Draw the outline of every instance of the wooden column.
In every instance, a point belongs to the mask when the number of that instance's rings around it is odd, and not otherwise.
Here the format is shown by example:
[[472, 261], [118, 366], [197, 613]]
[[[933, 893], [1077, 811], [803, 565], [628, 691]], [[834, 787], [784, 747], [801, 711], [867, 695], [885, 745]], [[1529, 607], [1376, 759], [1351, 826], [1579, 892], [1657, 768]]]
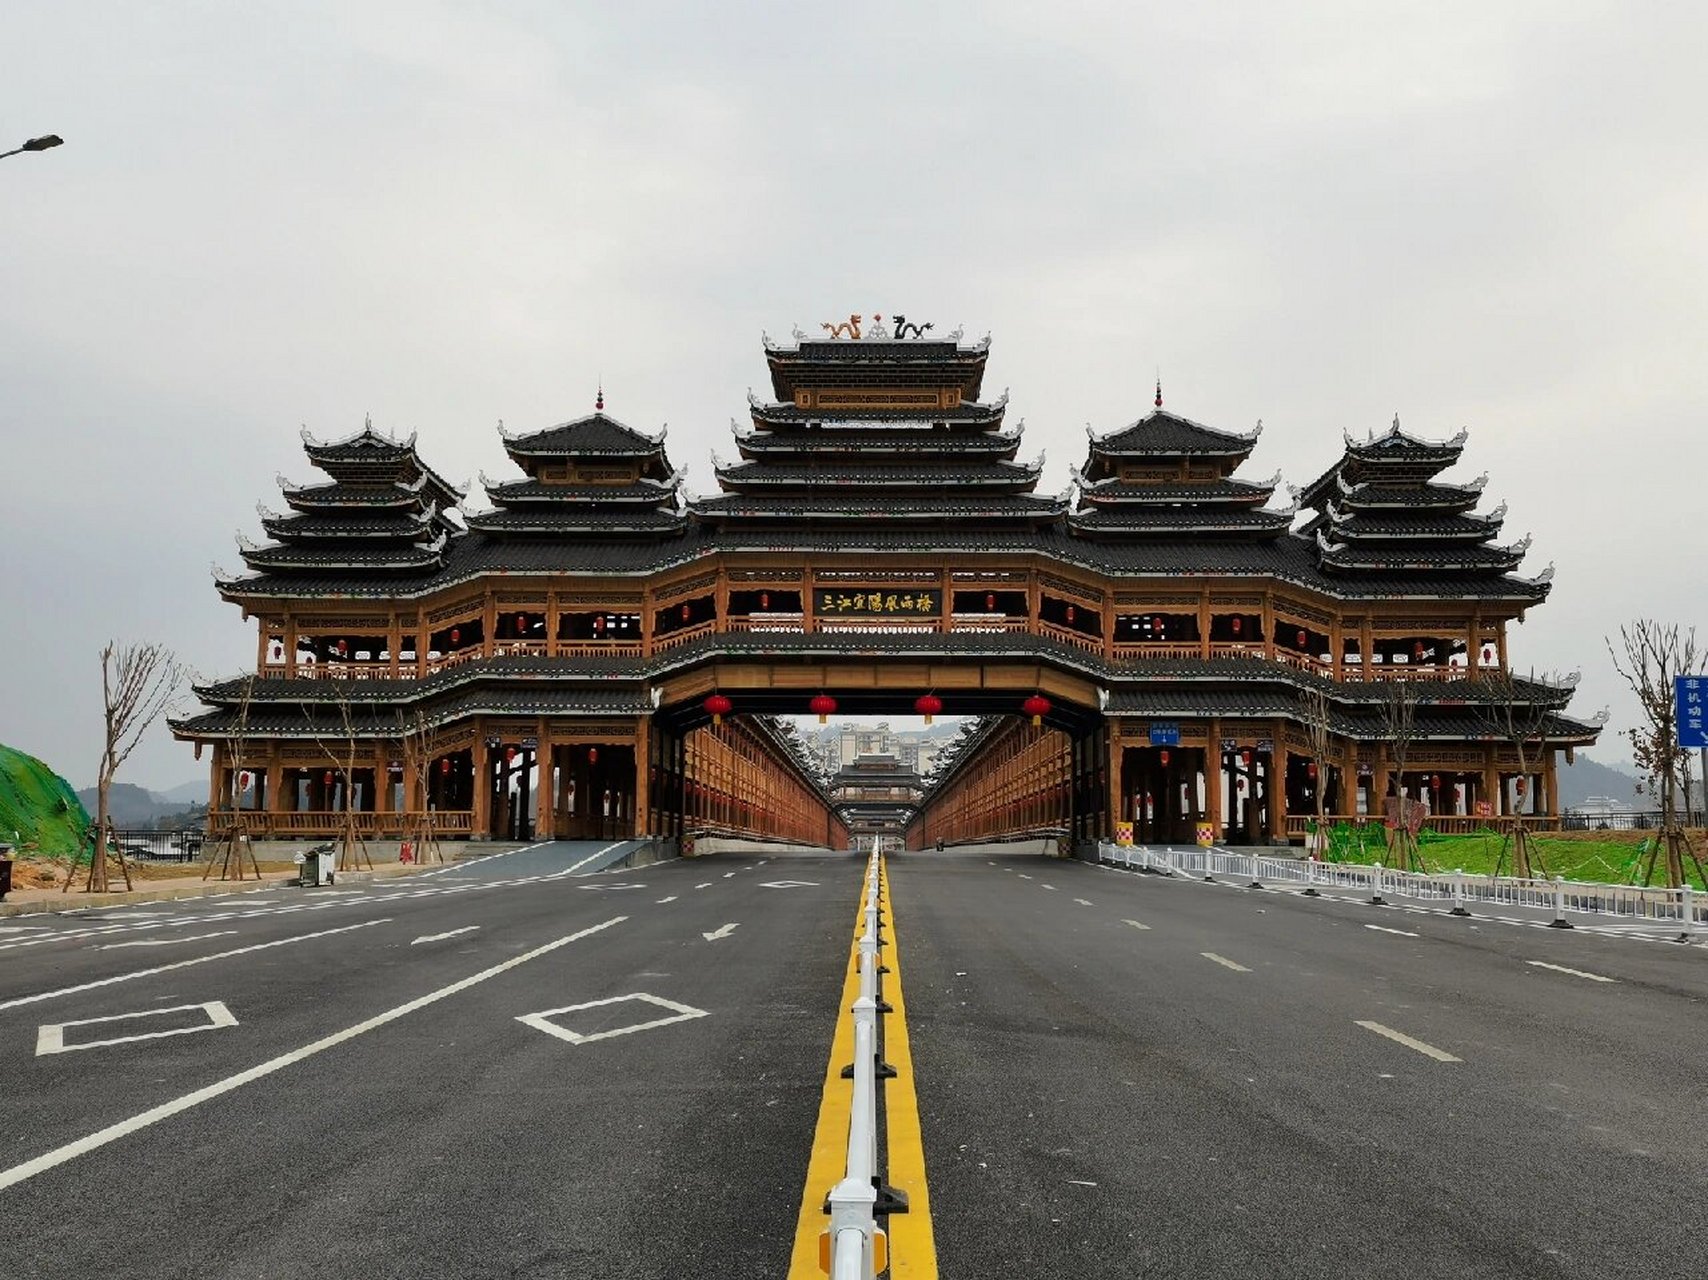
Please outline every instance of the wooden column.
[[482, 627], [483, 633], [482, 652], [483, 656], [489, 658], [494, 655], [496, 639], [497, 621], [497, 608], [495, 594], [489, 590], [484, 594], [483, 619]]
[[1267, 803], [1269, 820], [1268, 824], [1271, 839], [1284, 837], [1286, 833], [1286, 803], [1285, 780], [1287, 770], [1288, 754], [1284, 734], [1285, 724], [1281, 721], [1274, 721], [1270, 729], [1274, 746], [1270, 754]]
[[296, 657], [298, 633], [295, 617], [287, 613], [284, 625], [284, 658], [287, 676], [294, 678], [298, 674]]
[[639, 837], [651, 834], [650, 811], [651, 806], [650, 777], [651, 719], [643, 716], [637, 720], [634, 733], [634, 754], [636, 770], [634, 804], [634, 836]]
[[1485, 761], [1482, 773], [1483, 784], [1482, 789], [1483, 793], [1479, 798], [1489, 802], [1492, 816], [1501, 816], [1504, 811], [1498, 768], [1495, 761], [1496, 747], [1490, 743], [1485, 749]]
[[[546, 610], [546, 652], [548, 656], [556, 656], [558, 652], [558, 636], [562, 612], [557, 592], [548, 590]], [[645, 627], [643, 614], [642, 631], [643, 636]]]
[[269, 814], [283, 812], [280, 806], [279, 798], [283, 788], [283, 767], [278, 761], [275, 747], [272, 757], [266, 767], [264, 789], [264, 811]]
[[1263, 653], [1266, 658], [1274, 659], [1276, 651], [1275, 638], [1275, 616], [1274, 597], [1272, 592], [1265, 591], [1262, 598], [1261, 618]]
[[[1211, 646], [1210, 631], [1213, 618], [1208, 587], [1201, 589], [1198, 611], [1198, 627], [1200, 634], [1200, 658], [1207, 659], [1211, 656]], [[1220, 814], [1219, 802], [1215, 811]], [[1217, 747], [1219, 754], [1219, 741]]]
[[1106, 784], [1108, 800], [1110, 835], [1114, 835], [1113, 828], [1115, 823], [1126, 820], [1122, 783], [1125, 743], [1118, 719], [1109, 719], [1108, 723], [1108, 762]]
[[1223, 809], [1223, 796], [1226, 782], [1221, 746], [1222, 728], [1220, 719], [1212, 719], [1209, 724], [1206, 752], [1206, 818], [1212, 829], [1214, 839], [1219, 842], [1222, 836], [1224, 818]]
[[422, 608], [416, 611], [414, 648], [415, 656], [415, 678], [422, 678], [426, 675], [427, 661], [427, 654], [430, 647], [430, 637], [426, 610]]
[[550, 722], [543, 719], [538, 724], [536, 757], [539, 767], [536, 801], [535, 836], [536, 840], [549, 840], [555, 838], [555, 789], [553, 785], [555, 751]]
[[400, 664], [399, 651], [401, 647], [402, 621], [399, 614], [394, 611], [388, 616], [387, 647], [389, 656], [388, 673], [393, 679], [397, 678], [400, 672]]
[[1507, 631], [1507, 623], [1505, 619], [1498, 624], [1497, 635], [1497, 658], [1500, 672], [1505, 673], [1510, 671], [1508, 656]]
[[730, 591], [727, 570], [720, 566], [717, 573], [714, 591], [714, 632], [722, 632], [726, 630], [729, 611], [729, 595]]
[[1363, 679], [1368, 680], [1372, 678], [1373, 634], [1371, 619], [1367, 614], [1360, 622], [1360, 633], [1359, 637], [1361, 674]]
[[1344, 636], [1342, 620], [1337, 612], [1330, 625], [1329, 634], [1330, 655], [1333, 675], [1336, 680], [1344, 679]]
[[939, 575], [940, 606], [939, 615], [939, 630], [945, 634], [952, 630], [953, 599], [952, 572], [946, 568]]
[[484, 839], [490, 837], [490, 825], [492, 784], [488, 749], [485, 744], [485, 727], [477, 722], [474, 740], [471, 745], [470, 750], [473, 771], [472, 792], [472, 833], [475, 837]]
[[1551, 816], [1557, 816], [1559, 812], [1558, 795], [1558, 777], [1556, 752], [1550, 748], [1543, 748], [1543, 772], [1544, 812]]
[[1468, 625], [1466, 641], [1467, 645], [1467, 677], [1474, 680], [1480, 678], [1480, 639], [1482, 631], [1481, 613], [1474, 614]]

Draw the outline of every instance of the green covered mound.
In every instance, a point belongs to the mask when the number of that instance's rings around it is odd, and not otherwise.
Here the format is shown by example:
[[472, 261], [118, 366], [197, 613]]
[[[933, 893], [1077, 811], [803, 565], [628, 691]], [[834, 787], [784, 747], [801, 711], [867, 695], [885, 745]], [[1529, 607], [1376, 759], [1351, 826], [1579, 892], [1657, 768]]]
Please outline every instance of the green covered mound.
[[91, 820], [69, 784], [36, 758], [0, 744], [0, 841], [10, 841], [16, 831], [20, 851], [63, 856], [77, 852]]

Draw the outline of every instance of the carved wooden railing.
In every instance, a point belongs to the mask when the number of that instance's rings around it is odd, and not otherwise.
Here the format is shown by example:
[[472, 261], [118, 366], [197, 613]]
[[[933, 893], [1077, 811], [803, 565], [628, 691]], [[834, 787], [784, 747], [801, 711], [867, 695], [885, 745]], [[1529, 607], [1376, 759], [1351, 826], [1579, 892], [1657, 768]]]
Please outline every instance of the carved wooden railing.
[[653, 646], [655, 652], [664, 651], [684, 645], [705, 636], [712, 634], [715, 628], [715, 621], [708, 621], [690, 626], [662, 635], [654, 635]]
[[1036, 631], [1039, 635], [1088, 652], [1100, 654], [1104, 651], [1104, 642], [1100, 636], [1090, 635], [1039, 620]]
[[[1443, 835], [1474, 834], [1485, 830], [1497, 833], [1510, 828], [1515, 818], [1511, 817], [1442, 814], [1425, 817], [1423, 829]], [[1381, 815], [1364, 814], [1354, 815], [1324, 814], [1324, 821], [1331, 829], [1342, 824], [1354, 827], [1363, 826], [1375, 828], [1385, 825]], [[1557, 816], [1543, 815], [1521, 815], [1515, 819], [1532, 832], [1561, 829], [1561, 819]], [[1285, 820], [1286, 834], [1290, 837], [1303, 837], [1308, 834], [1307, 824], [1315, 821], [1314, 814], [1288, 814]]]
[[1113, 645], [1114, 657], [1121, 659], [1196, 659], [1201, 657], [1201, 646], [1196, 643], [1117, 642]]
[[[424, 812], [358, 812], [350, 815], [357, 835], [367, 838], [399, 837], [418, 831], [427, 823], [436, 836], [464, 836], [472, 832], [473, 816], [471, 811], [435, 810]], [[346, 816], [341, 810], [280, 812], [244, 811], [244, 822], [253, 839], [283, 839], [341, 835], [345, 828]], [[209, 814], [209, 830], [214, 832], [227, 816], [223, 811]]]

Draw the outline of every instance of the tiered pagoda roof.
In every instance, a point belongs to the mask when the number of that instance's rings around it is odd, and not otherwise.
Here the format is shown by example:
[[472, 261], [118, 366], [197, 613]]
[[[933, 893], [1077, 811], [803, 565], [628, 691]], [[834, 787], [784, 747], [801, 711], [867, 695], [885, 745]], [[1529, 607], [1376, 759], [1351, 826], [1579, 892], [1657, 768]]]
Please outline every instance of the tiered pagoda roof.
[[670, 465], [664, 446], [665, 430], [654, 437], [634, 430], [604, 414], [602, 392], [595, 413], [539, 432], [513, 436], [499, 431], [510, 459], [527, 474], [525, 479], [493, 482], [482, 475], [481, 483], [496, 509], [467, 517], [470, 528], [484, 534], [656, 536], [680, 533], [685, 523], [679, 505], [680, 473]]
[[1159, 386], [1155, 411], [1123, 429], [1100, 438], [1087, 427], [1090, 443], [1087, 463], [1073, 472], [1079, 491], [1079, 505], [1068, 520], [1073, 532], [1100, 539], [1194, 535], [1272, 539], [1288, 528], [1295, 509], [1273, 510], [1266, 508], [1281, 475], [1259, 483], [1236, 478], [1232, 474], [1248, 458], [1261, 432], [1261, 424], [1245, 435], [1217, 430], [1163, 410]]
[[[1517, 569], [1530, 544], [1529, 537], [1508, 545], [1495, 545], [1505, 514], [1504, 504], [1485, 514], [1474, 514], [1486, 477], [1467, 484], [1440, 483], [1435, 477], [1458, 461], [1468, 434], [1463, 430], [1445, 443], [1423, 440], [1402, 431], [1397, 416], [1388, 431], [1359, 443], [1348, 437], [1344, 457], [1300, 492], [1300, 499], [1316, 512], [1301, 532], [1315, 541], [1321, 568], [1328, 575], [1409, 574], [1507, 574]], [[1545, 587], [1552, 575], [1549, 569], [1535, 583]]]
[[929, 325], [916, 327], [895, 316], [895, 334], [875, 316], [862, 333], [859, 317], [840, 327], [838, 336], [814, 340], [797, 330], [792, 348], [764, 342], [776, 402], [750, 401], [751, 431], [734, 430], [741, 462], [715, 465], [723, 495], [695, 501], [691, 508], [699, 519], [719, 529], [777, 522], [842, 525], [896, 520], [967, 527], [1033, 527], [1060, 519], [1066, 503], [1034, 496], [1043, 460], [1015, 461], [1023, 428], [1003, 431], [1007, 394], [992, 403], [979, 402], [989, 342], [963, 346], [958, 331], [942, 341], [928, 337]]
[[378, 433], [367, 423], [361, 431], [338, 442], [322, 443], [303, 431], [304, 448], [310, 462], [331, 477], [329, 484], [295, 485], [281, 477], [279, 483], [290, 513], [280, 514], [259, 506], [263, 530], [273, 542], [259, 546], [239, 536], [242, 558], [253, 569], [269, 574], [318, 576], [423, 574], [442, 568], [450, 544], [463, 531], [446, 514], [462, 500], [465, 491], [447, 482], [424, 464], [415, 450], [415, 435], [401, 441]]

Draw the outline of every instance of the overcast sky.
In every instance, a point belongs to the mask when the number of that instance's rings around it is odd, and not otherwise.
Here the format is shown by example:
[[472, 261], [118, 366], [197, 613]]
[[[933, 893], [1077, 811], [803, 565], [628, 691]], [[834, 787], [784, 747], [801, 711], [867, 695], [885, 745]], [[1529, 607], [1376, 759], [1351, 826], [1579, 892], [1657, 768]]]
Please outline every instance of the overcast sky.
[[[1612, 707], [1616, 731], [1636, 714], [1608, 665], [1601, 637], [1638, 615], [1704, 625], [1701, 501], [1708, 468], [1708, 75], [1708, 17], [1693, 5], [1304, 3], [1288, 5], [889, 4], [249, 3], [56, 3], [14, 7], [0, 52], [0, 149], [53, 130], [66, 146], [0, 161], [0, 538], [0, 741], [40, 756], [80, 786], [94, 777], [100, 726], [97, 651], [105, 637], [161, 639], [204, 675], [233, 675], [255, 657], [254, 627], [214, 594], [208, 564], [239, 570], [235, 531], [260, 539], [255, 501], [281, 506], [274, 475], [312, 480], [296, 432], [417, 431], [426, 460], [453, 481], [510, 474], [494, 425], [531, 431], [588, 411], [601, 376], [610, 412], [643, 430], [670, 423], [669, 451], [699, 494], [714, 489], [709, 458], [766, 374], [758, 336], [872, 311], [995, 334], [986, 385], [1027, 421], [1026, 454], [1047, 450], [1044, 491], [1059, 492], [1085, 451], [1084, 422], [1109, 431], [1145, 413], [1159, 369], [1170, 409], [1224, 429], [1266, 428], [1245, 475], [1306, 483], [1337, 457], [1343, 436], [1402, 423], [1427, 438], [1471, 430], [1459, 479], [1490, 471], [1486, 506], [1507, 500], [1509, 536], [1536, 535], [1524, 573], [1557, 563], [1555, 593], [1513, 635], [1517, 666], [1584, 671], [1575, 711]], [[165, 789], [204, 770], [162, 731], [144, 745], [120, 779]], [[1628, 756], [1610, 731], [1597, 755]]]

